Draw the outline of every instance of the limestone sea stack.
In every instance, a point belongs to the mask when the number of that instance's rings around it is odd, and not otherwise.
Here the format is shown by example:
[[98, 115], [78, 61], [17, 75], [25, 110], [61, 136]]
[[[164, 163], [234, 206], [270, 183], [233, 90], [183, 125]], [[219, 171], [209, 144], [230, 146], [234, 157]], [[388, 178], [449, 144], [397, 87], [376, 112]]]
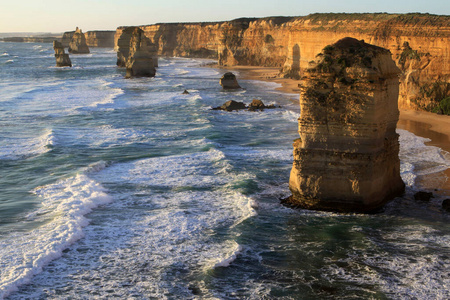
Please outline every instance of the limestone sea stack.
[[65, 53], [64, 48], [61, 43], [55, 40], [53, 43], [53, 47], [55, 52], [56, 64], [57, 67], [66, 67], [66, 66], [70, 67], [72, 66], [71, 61], [68, 54]]
[[390, 200], [404, 192], [404, 184], [400, 176], [399, 147], [398, 136], [395, 130], [399, 115], [398, 105], [399, 83], [398, 75], [400, 71], [392, 60], [390, 51], [352, 38], [345, 38], [325, 48], [304, 72], [301, 85], [299, 129], [300, 138], [294, 142], [294, 161], [289, 183], [292, 196], [285, 200], [287, 204], [310, 209], [344, 212], [370, 212], [378, 209]]
[[155, 77], [156, 71], [154, 64], [153, 59], [154, 54], [152, 50], [152, 46], [149, 40], [145, 37], [142, 29], [136, 27], [133, 31], [131, 37], [129, 51], [129, 55], [126, 62], [126, 78], [137, 77]]
[[[132, 47], [132, 41], [133, 35], [136, 35], [139, 27], [133, 26], [131, 27], [126, 27], [117, 34], [117, 40], [115, 48], [117, 52], [117, 66], [122, 67], [126, 67], [127, 62], [130, 56], [130, 52]], [[152, 42], [149, 38], [147, 38], [143, 31], [140, 31], [141, 44], [145, 44], [148, 51], [151, 53], [154, 67], [158, 67], [158, 52], [157, 45]]]
[[82, 32], [82, 30], [77, 27], [75, 33], [73, 34], [71, 42], [69, 44], [68, 52], [74, 54], [86, 54], [90, 53], [88, 45], [87, 45], [85, 36]]

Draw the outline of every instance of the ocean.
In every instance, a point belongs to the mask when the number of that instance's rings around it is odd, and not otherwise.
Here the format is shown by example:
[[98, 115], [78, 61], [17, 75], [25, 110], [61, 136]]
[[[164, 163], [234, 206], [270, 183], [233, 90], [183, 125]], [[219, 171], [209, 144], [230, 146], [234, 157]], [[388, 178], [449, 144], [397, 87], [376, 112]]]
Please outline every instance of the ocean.
[[[440, 208], [441, 199], [435, 197], [428, 203], [413, 201], [413, 193], [423, 188], [417, 179], [424, 176], [439, 181], [446, 180], [441, 173], [450, 166], [450, 155], [441, 149], [425, 145], [427, 139], [399, 129], [402, 178], [407, 186], [405, 195], [392, 201], [378, 214], [343, 214], [290, 209], [281, 205], [279, 199], [289, 195], [288, 182], [292, 161], [293, 140], [297, 138], [298, 95], [276, 92], [277, 84], [247, 80], [238, 80], [245, 89], [234, 92], [223, 92], [218, 80], [225, 71], [204, 66], [211, 60], [176, 58], [161, 58], [156, 78], [124, 79], [125, 71], [115, 66], [116, 54], [110, 49], [92, 48], [89, 55], [71, 55], [73, 68], [56, 68], [52, 45], [33, 43], [0, 43], [0, 299], [450, 299], [450, 214]], [[227, 112], [210, 110], [229, 100], [242, 101], [249, 104], [254, 99], [282, 107], [260, 112]]]

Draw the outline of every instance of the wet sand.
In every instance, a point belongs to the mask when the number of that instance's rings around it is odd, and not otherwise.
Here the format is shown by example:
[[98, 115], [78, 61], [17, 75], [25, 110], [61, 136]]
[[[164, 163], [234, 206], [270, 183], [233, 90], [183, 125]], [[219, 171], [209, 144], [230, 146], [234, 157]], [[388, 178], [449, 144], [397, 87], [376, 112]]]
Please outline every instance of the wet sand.
[[[398, 125], [397, 127], [411, 132], [418, 136], [424, 137], [432, 140], [425, 144], [438, 147], [450, 153], [450, 116], [438, 115], [433, 113], [408, 110], [401, 110]], [[243, 66], [224, 67], [213, 66], [216, 68], [221, 68], [226, 70], [239, 72], [238, 80], [259, 80], [279, 83], [282, 86], [276, 89], [286, 93], [295, 94], [299, 94], [300, 90], [299, 85], [301, 80], [297, 80], [279, 77], [280, 68], [271, 67]], [[450, 196], [450, 168], [445, 171], [435, 174], [432, 176], [419, 176], [416, 180], [417, 185], [426, 190], [430, 190], [443, 196]]]

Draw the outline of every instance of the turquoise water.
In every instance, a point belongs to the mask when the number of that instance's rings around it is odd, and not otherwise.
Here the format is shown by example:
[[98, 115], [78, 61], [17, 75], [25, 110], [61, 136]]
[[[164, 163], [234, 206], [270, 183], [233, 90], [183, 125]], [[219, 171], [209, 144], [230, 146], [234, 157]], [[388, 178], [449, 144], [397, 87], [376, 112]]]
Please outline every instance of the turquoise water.
[[[208, 60], [173, 58], [161, 58], [156, 78], [124, 79], [124, 71], [115, 67], [115, 52], [105, 49], [93, 49], [90, 55], [71, 55], [73, 68], [56, 68], [51, 44], [0, 43], [0, 298], [19, 299], [288, 299], [444, 299], [450, 298], [450, 236], [449, 215], [440, 209], [440, 199], [433, 199], [429, 204], [413, 202], [412, 195], [419, 188], [414, 181], [419, 176], [436, 174], [450, 166], [449, 156], [439, 148], [424, 146], [426, 140], [400, 129], [402, 176], [408, 188], [405, 196], [390, 203], [382, 213], [374, 215], [338, 214], [288, 209], [280, 205], [278, 199], [289, 194], [287, 183], [292, 162], [292, 141], [297, 138], [298, 96], [275, 92], [276, 84], [239, 80], [245, 90], [224, 93], [218, 83], [224, 70], [202, 67]], [[256, 98], [283, 108], [258, 112], [243, 111], [230, 113], [209, 110], [229, 100], [249, 102]], [[181, 95], [186, 88], [190, 95]]]

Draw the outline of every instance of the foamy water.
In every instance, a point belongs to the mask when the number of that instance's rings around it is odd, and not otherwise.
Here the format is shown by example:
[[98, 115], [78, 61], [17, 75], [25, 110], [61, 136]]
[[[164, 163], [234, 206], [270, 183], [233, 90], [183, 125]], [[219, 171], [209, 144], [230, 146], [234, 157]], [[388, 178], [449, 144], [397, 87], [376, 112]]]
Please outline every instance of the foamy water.
[[[11, 58], [18, 61], [0, 69], [0, 90], [2, 94], [0, 156], [0, 299], [90, 299], [94, 298], [117, 299], [275, 299], [348, 299], [445, 299], [449, 298], [449, 215], [438, 208], [438, 198], [427, 204], [413, 202], [411, 194], [417, 190], [416, 177], [437, 174], [449, 166], [449, 155], [438, 148], [424, 145], [427, 140], [400, 129], [401, 176], [407, 185], [405, 197], [396, 199], [387, 206], [385, 212], [375, 215], [341, 214], [292, 210], [280, 205], [279, 198], [289, 195], [288, 179], [292, 161], [292, 141], [297, 138], [298, 105], [291, 101], [294, 96], [274, 91], [275, 83], [239, 80], [244, 89], [233, 93], [223, 92], [218, 83], [222, 70], [199, 67], [208, 60], [173, 58], [162, 58], [155, 78], [124, 79], [124, 71], [114, 68], [115, 52], [104, 49], [93, 49], [91, 55], [73, 56], [74, 68], [55, 68], [51, 45], [0, 43], [0, 65]], [[226, 112], [209, 110], [231, 99], [250, 103], [254, 98], [283, 107], [261, 112]]]

